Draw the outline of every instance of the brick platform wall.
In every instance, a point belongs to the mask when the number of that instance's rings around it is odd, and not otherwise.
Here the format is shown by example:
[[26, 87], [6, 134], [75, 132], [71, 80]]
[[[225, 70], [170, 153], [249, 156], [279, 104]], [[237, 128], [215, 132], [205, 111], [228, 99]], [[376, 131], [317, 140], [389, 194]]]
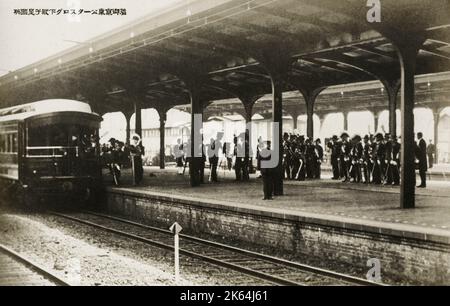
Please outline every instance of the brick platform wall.
[[369, 258], [377, 258], [381, 261], [382, 275], [388, 275], [392, 278], [407, 279], [429, 284], [450, 284], [450, 244], [376, 233], [319, 224], [312, 222], [301, 222], [257, 211], [255, 213], [243, 212], [237, 209], [204, 206], [177, 199], [156, 196], [129, 194], [109, 190], [107, 198], [107, 208], [109, 212], [164, 227], [168, 227], [176, 220], [187, 232], [194, 233], [211, 234], [286, 250], [292, 252], [296, 252], [329, 260], [342, 262], [367, 269], [366, 263]]

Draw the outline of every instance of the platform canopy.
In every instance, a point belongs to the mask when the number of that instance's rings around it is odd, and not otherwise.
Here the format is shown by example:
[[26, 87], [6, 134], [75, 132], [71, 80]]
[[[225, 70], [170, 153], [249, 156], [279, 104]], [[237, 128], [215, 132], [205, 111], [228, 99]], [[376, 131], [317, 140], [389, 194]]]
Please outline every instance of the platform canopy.
[[47, 98], [76, 98], [88, 101], [97, 112], [131, 111], [136, 100], [144, 107], [168, 108], [189, 102], [189, 86], [197, 86], [204, 104], [216, 100], [235, 98], [246, 100], [272, 93], [270, 78], [274, 66], [282, 65], [287, 77], [282, 91], [290, 91], [381, 79], [384, 83], [400, 77], [399, 59], [391, 40], [401, 39], [404, 31], [426, 38], [419, 51], [416, 74], [428, 74], [450, 70], [450, 3], [444, 0], [381, 0], [381, 23], [368, 23], [366, 16], [369, 8], [366, 1], [358, 0], [198, 0], [182, 4], [96, 38], [90, 41], [8, 74], [0, 78], [0, 108]]

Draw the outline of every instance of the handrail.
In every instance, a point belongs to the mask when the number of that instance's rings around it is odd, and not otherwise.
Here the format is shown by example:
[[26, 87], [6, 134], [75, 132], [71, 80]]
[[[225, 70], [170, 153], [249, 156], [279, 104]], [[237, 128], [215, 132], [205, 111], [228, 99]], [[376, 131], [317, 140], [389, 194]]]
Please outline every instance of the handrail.
[[[76, 157], [79, 157], [79, 147], [77, 146], [50, 146], [46, 147], [40, 146], [42, 147], [26, 147], [26, 153], [27, 151], [26, 157], [43, 158], [53, 158], [58, 157], [56, 158], [61, 158], [65, 156], [65, 154], [56, 154], [55, 150], [66, 150], [66, 152], [71, 149], [74, 149], [76, 153]], [[50, 150], [52, 151], [51, 155], [47, 154], [43, 155], [36, 154], [38, 155], [29, 155], [28, 152], [34, 150]]]
[[39, 146], [35, 147], [26, 147], [27, 150], [36, 150], [53, 149], [72, 149], [79, 148], [76, 146]]

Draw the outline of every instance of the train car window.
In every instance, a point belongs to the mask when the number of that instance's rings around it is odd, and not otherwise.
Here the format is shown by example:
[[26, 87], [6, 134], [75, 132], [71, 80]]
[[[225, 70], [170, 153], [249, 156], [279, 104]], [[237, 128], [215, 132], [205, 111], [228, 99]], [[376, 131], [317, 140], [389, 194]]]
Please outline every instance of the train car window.
[[8, 154], [9, 153], [17, 153], [18, 151], [18, 137], [17, 133], [3, 133], [5, 134], [0, 134], [0, 153]]

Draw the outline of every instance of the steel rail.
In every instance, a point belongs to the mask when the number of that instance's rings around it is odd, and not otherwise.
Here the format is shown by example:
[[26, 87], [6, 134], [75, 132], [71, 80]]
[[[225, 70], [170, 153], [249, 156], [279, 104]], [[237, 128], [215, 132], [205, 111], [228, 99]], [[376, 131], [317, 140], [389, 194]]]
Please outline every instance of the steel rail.
[[16, 252], [2, 244], [0, 244], [0, 252], [2, 252], [6, 254], [16, 260], [20, 262], [30, 269], [44, 277], [46, 279], [54, 283], [59, 286], [71, 286], [70, 284], [60, 278], [41, 266], [34, 262], [26, 258], [22, 255]]
[[[200, 244], [244, 255], [253, 258], [262, 260], [269, 263], [283, 266], [293, 268], [302, 272], [307, 272], [314, 273], [318, 275], [328, 277], [356, 285], [373, 286], [383, 286], [384, 284], [377, 283], [360, 278], [328, 270], [294, 262], [279, 258], [215, 242], [183, 234], [180, 234], [180, 238]], [[191, 251], [180, 249], [180, 253], [189, 256], [197, 258], [205, 261], [211, 263], [228, 268], [269, 281], [275, 284], [284, 285], [291, 285], [302, 286], [306, 284], [293, 281], [252, 269], [220, 260]], [[169, 250], [173, 250], [173, 246], [132, 234], [110, 228], [88, 221], [83, 220], [75, 217], [57, 213], [52, 213], [59, 216], [99, 228], [111, 232], [160, 247]], [[82, 213], [131, 225], [144, 229], [168, 235], [168, 236], [173, 234], [168, 230], [150, 226], [116, 217], [99, 213], [88, 211], [83, 211]]]

